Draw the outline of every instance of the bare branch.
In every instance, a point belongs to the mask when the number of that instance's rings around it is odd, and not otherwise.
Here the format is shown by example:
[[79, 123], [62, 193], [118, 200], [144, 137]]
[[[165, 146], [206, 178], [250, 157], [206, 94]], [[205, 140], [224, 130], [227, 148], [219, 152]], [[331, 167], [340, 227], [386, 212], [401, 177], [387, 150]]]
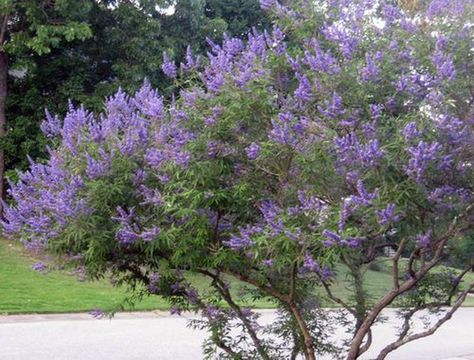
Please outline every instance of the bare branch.
[[330, 288], [329, 284], [328, 284], [323, 280], [319, 274], [318, 275], [319, 277], [328, 297], [333, 301], [345, 308], [348, 311], [355, 317], [356, 317], [356, 313], [352, 307], [341, 299], [333, 294]]
[[[381, 351], [377, 357], [377, 360], [383, 360], [389, 353], [410, 342], [418, 339], [426, 337], [434, 333], [447, 321], [448, 321], [462, 304], [470, 291], [474, 288], [474, 282], [464, 291], [459, 295], [457, 299], [452, 308], [431, 327], [427, 330], [410, 336], [405, 336], [409, 328], [409, 324], [405, 334], [398, 340], [386, 347]], [[405, 324], [407, 321], [405, 319]]]
[[262, 358], [268, 360], [270, 359], [264, 348], [253, 327], [251, 323], [247, 317], [243, 312], [240, 306], [234, 301], [230, 292], [226, 285], [223, 281], [218, 274], [214, 274], [206, 270], [200, 270], [201, 273], [206, 275], [212, 278], [214, 286], [223, 297], [224, 299], [229, 305], [236, 313], [238, 317], [242, 322], [244, 326], [249, 334], [258, 352]]
[[293, 264], [291, 271], [290, 282], [290, 295], [289, 293], [290, 300], [291, 302], [295, 302], [296, 294], [296, 283], [297, 267], [297, 263], [296, 260]]
[[281, 293], [272, 287], [267, 285], [262, 284], [247, 275], [242, 274], [227, 270], [223, 272], [231, 276], [256, 287], [261, 290], [268, 295], [273, 297], [283, 302], [288, 304], [290, 302], [290, 298], [285, 294]]
[[422, 278], [441, 261], [445, 244], [450, 238], [456, 235], [474, 227], [472, 222], [461, 228], [457, 228], [458, 222], [468, 214], [474, 207], [474, 203], [466, 207], [465, 211], [461, 214], [455, 217], [450, 224], [444, 236], [436, 241], [437, 248], [431, 261], [421, 268], [403, 283], [386, 293], [367, 315], [364, 320], [353, 339], [351, 346], [348, 353], [348, 359], [352, 360], [357, 358], [360, 350], [361, 345], [368, 331], [383, 309], [393, 302], [397, 297], [413, 288], [418, 282]]
[[3, 46], [5, 42], [5, 39], [8, 26], [9, 15], [7, 14], [3, 16], [3, 18], [2, 25], [0, 31], [0, 47], [2, 50], [3, 52]]
[[367, 340], [363, 346], [362, 345], [359, 352], [359, 356], [360, 355], [366, 352], [370, 347], [372, 343], [372, 332], [370, 328], [367, 334]]

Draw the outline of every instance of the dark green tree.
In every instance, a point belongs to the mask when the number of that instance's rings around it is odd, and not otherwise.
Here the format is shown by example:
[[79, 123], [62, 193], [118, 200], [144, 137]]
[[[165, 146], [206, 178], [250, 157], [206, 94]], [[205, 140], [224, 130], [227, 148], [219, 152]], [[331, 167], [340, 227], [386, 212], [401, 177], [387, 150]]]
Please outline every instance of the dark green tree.
[[253, 27], [270, 29], [271, 23], [269, 18], [261, 9], [258, 1], [252, 0], [208, 0], [206, 4], [206, 16], [210, 18], [216, 18], [223, 19], [227, 25], [227, 32], [234, 37], [245, 37], [249, 29]]
[[83, 20], [84, 16], [90, 9], [91, 1], [87, 0], [76, 1], [72, 0], [0, 0], [1, 25], [0, 32], [0, 138], [2, 142], [0, 149], [0, 197], [3, 197], [3, 181], [5, 169], [4, 142], [7, 123], [7, 117], [5, 109], [8, 92], [8, 76], [12, 74], [20, 77], [25, 76], [31, 63], [31, 56], [35, 54], [39, 56], [50, 53], [52, 49], [60, 46], [65, 41], [84, 40], [92, 35], [90, 27]]

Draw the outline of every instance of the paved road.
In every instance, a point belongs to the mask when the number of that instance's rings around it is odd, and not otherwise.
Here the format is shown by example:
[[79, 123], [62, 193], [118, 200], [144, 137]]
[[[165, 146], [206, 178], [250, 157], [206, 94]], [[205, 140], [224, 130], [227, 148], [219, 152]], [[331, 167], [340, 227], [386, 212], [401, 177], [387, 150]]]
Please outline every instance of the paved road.
[[[105, 319], [99, 320], [93, 319], [87, 314], [65, 315], [42, 315], [12, 316], [0, 317], [0, 360], [7, 360], [131, 360], [135, 359], [146, 360], [156, 359], [165, 360], [198, 360], [202, 358], [200, 345], [206, 334], [186, 328], [188, 318], [172, 316], [162, 313], [132, 313], [130, 314], [119, 314], [112, 320]], [[474, 360], [474, 308], [463, 308], [433, 336], [412, 343], [392, 354], [388, 359], [395, 360], [431, 360], [442, 359], [459, 360], [463, 359]], [[375, 328], [374, 343], [390, 341], [393, 322], [393, 311], [386, 313], [390, 321]], [[270, 311], [262, 311], [262, 322], [272, 321], [274, 314]], [[371, 359], [369, 355], [363, 359]]]

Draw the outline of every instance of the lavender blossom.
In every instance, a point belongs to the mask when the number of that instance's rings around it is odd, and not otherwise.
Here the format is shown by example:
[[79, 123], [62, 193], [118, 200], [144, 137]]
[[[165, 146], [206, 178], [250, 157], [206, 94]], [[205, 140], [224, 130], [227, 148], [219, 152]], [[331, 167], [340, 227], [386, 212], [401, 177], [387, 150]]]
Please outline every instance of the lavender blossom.
[[335, 92], [334, 92], [332, 96], [332, 99], [327, 101], [326, 103], [326, 107], [324, 108], [320, 106], [318, 106], [318, 110], [325, 116], [329, 118], [336, 118], [346, 113], [343, 107], [343, 101], [341, 97]]
[[399, 217], [395, 215], [395, 208], [396, 208], [395, 204], [391, 203], [389, 203], [385, 209], [381, 210], [376, 210], [377, 220], [378, 218], [378, 223], [383, 226], [387, 225], [398, 220], [400, 218]]
[[37, 272], [42, 273], [46, 271], [47, 270], [47, 266], [44, 263], [40, 262], [36, 262], [36, 263], [32, 265], [32, 269], [36, 271]]
[[298, 88], [295, 91], [295, 96], [299, 101], [304, 102], [310, 101], [313, 97], [313, 92], [311, 83], [307, 76], [296, 73], [296, 76], [299, 82]]
[[274, 6], [277, 1], [275, 0], [260, 0], [260, 5], [261, 9], [265, 10], [269, 10]]
[[450, 55], [444, 55], [440, 50], [436, 51], [432, 57], [432, 61], [436, 68], [436, 74], [441, 80], [445, 80], [452, 81], [456, 75], [456, 70], [453, 63], [452, 59]]
[[117, 241], [124, 245], [131, 245], [133, 244], [140, 239], [140, 237], [135, 230], [130, 227], [131, 226], [125, 226], [127, 227], [121, 229], [117, 231], [116, 236], [115, 236]]
[[164, 52], [163, 55], [163, 62], [161, 66], [163, 72], [167, 77], [172, 78], [176, 78], [177, 74], [177, 68], [175, 63], [171, 60], [166, 52]]
[[95, 179], [105, 174], [107, 170], [107, 166], [104, 162], [98, 161], [93, 158], [88, 154], [87, 155], [87, 167], [86, 172], [87, 176], [91, 179]]
[[185, 63], [181, 63], [180, 67], [184, 70], [182, 71], [190, 71], [195, 69], [199, 66], [200, 62], [200, 59], [198, 55], [195, 59], [193, 56], [192, 51], [190, 46], [188, 45], [186, 49], [185, 59]]
[[100, 319], [104, 317], [105, 315], [105, 314], [102, 310], [95, 308], [97, 309], [92, 310], [89, 314], [90, 314], [96, 319]]
[[379, 104], [370, 104], [369, 106], [371, 118], [374, 120], [378, 120], [380, 117], [383, 110], [383, 105]]
[[302, 211], [309, 212], [313, 211], [318, 212], [322, 210], [323, 206], [323, 202], [319, 199], [314, 196], [309, 194], [303, 190], [299, 190], [297, 194], [298, 194], [298, 200], [300, 204], [300, 208]]
[[322, 233], [323, 236], [326, 237], [327, 240], [322, 243], [327, 247], [331, 247], [335, 245], [339, 244], [343, 241], [342, 237], [335, 233], [327, 229], [325, 229]]
[[407, 149], [411, 156], [407, 166], [404, 168], [407, 174], [418, 182], [421, 182], [426, 171], [429, 165], [437, 159], [440, 151], [441, 151], [441, 146], [438, 142], [434, 142], [429, 144], [421, 140], [416, 146], [410, 147]]
[[240, 228], [240, 235], [234, 235], [236, 234], [231, 235], [230, 240], [224, 243], [233, 250], [240, 250], [244, 249], [249, 246], [253, 243], [251, 237], [262, 230], [260, 227], [247, 225], [249, 226]]
[[432, 232], [430, 229], [429, 231], [425, 233], [421, 233], [417, 235], [416, 240], [417, 245], [425, 249], [429, 247], [432, 239]]
[[421, 134], [422, 133], [417, 130], [417, 126], [415, 122], [409, 122], [405, 127], [402, 132], [406, 140], [406, 141], [410, 141], [415, 138], [420, 136]]
[[365, 67], [362, 68], [361, 73], [361, 79], [366, 82], [370, 81], [376, 81], [379, 75], [379, 70], [375, 63], [374, 58], [368, 54], [366, 54], [366, 63]]
[[246, 152], [247, 156], [250, 160], [255, 160], [259, 156], [261, 148], [260, 147], [257, 143], [252, 143], [251, 145], [246, 148]]
[[273, 266], [274, 262], [274, 260], [272, 259], [265, 259], [264, 261], [263, 259], [263, 264], [265, 267], [269, 267]]
[[365, 185], [363, 181], [359, 179], [357, 182], [356, 187], [358, 194], [359, 195], [353, 195], [350, 197], [350, 201], [352, 201], [355, 205], [362, 206], [369, 206], [371, 205], [373, 200], [378, 197], [378, 189], [375, 189], [373, 193], [370, 193], [366, 190]]
[[61, 122], [58, 116], [52, 116], [47, 109], [46, 111], [45, 109], [46, 119], [46, 120], [41, 123], [40, 127], [42, 131], [48, 138], [52, 138], [57, 136], [60, 135], [62, 129], [61, 128]]
[[153, 227], [144, 229], [144, 230], [140, 235], [140, 236], [144, 241], [149, 242], [157, 239], [157, 238], [160, 233], [160, 228], [156, 226]]
[[310, 254], [306, 254], [305, 257], [304, 261], [303, 268], [308, 271], [316, 271], [320, 270], [319, 264], [318, 264]]
[[400, 19], [401, 15], [401, 14], [400, 10], [396, 7], [392, 5], [388, 4], [384, 4], [386, 5], [383, 5], [383, 10], [384, 20], [388, 23], [386, 24], [391, 24], [395, 22]]
[[269, 138], [274, 141], [284, 145], [288, 145], [292, 147], [296, 146], [298, 141], [295, 135], [292, 130], [293, 115], [289, 113], [281, 113], [278, 115], [278, 119], [272, 119], [272, 129], [269, 134]]

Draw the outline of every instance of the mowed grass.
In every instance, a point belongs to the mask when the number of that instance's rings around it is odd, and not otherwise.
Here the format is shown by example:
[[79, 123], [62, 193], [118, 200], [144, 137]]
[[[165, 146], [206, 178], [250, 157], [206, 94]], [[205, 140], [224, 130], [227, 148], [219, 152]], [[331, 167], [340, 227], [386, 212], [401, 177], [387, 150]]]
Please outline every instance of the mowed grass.
[[[21, 245], [0, 239], [0, 314], [85, 312], [97, 309], [106, 311], [119, 310], [122, 304], [124, 311], [168, 310], [170, 306], [169, 302], [158, 296], [146, 296], [140, 301], [134, 301], [133, 307], [126, 300], [130, 295], [125, 288], [115, 288], [107, 280], [95, 281], [79, 281], [77, 277], [68, 271], [56, 270], [43, 274], [32, 269], [32, 265], [38, 261], [25, 251]], [[263, 300], [254, 301], [241, 299], [241, 303], [256, 308], [271, 308], [275, 306], [269, 301]], [[201, 291], [209, 287], [209, 281], [205, 278], [198, 276], [189, 276], [189, 280]], [[239, 286], [234, 286], [236, 296]]]
[[[53, 313], [89, 311], [95, 309], [111, 309], [124, 302], [127, 296], [125, 289], [113, 288], [107, 281], [87, 282], [79, 282], [76, 276], [70, 274], [66, 271], [52, 271], [45, 274], [38, 273], [31, 267], [37, 260], [28, 256], [21, 246], [0, 240], [0, 313]], [[169, 305], [162, 299], [157, 297], [148, 297], [136, 305], [136, 310], [168, 309]]]
[[[171, 306], [167, 301], [157, 296], [148, 296], [136, 302], [133, 307], [124, 302], [128, 295], [125, 288], [115, 288], [105, 280], [92, 282], [84, 282], [78, 281], [77, 277], [66, 271], [58, 270], [43, 274], [37, 272], [32, 269], [32, 265], [37, 261], [19, 245], [5, 240], [0, 240], [0, 314], [86, 312], [94, 309], [111, 310], [117, 310], [121, 304], [125, 306], [123, 310], [147, 311], [152, 310], [167, 310]], [[392, 286], [392, 278], [388, 271], [377, 271], [367, 270], [365, 273], [366, 289], [372, 298], [376, 299], [381, 297]], [[336, 269], [337, 275], [333, 289], [334, 294], [346, 300], [352, 296], [347, 275], [347, 271], [344, 267], [340, 266]], [[228, 278], [235, 296], [242, 304], [255, 308], [272, 308], [276, 305], [269, 300], [255, 300], [242, 298], [238, 293], [241, 286], [238, 282]], [[209, 287], [209, 280], [199, 276], [190, 276], [189, 280], [201, 291]], [[469, 297], [464, 305], [474, 306], [474, 297]], [[323, 299], [322, 306], [333, 306], [335, 305]], [[474, 281], [474, 274], [469, 274], [467, 281]], [[389, 264], [381, 264], [389, 269]], [[323, 295], [319, 288], [318, 294]]]

